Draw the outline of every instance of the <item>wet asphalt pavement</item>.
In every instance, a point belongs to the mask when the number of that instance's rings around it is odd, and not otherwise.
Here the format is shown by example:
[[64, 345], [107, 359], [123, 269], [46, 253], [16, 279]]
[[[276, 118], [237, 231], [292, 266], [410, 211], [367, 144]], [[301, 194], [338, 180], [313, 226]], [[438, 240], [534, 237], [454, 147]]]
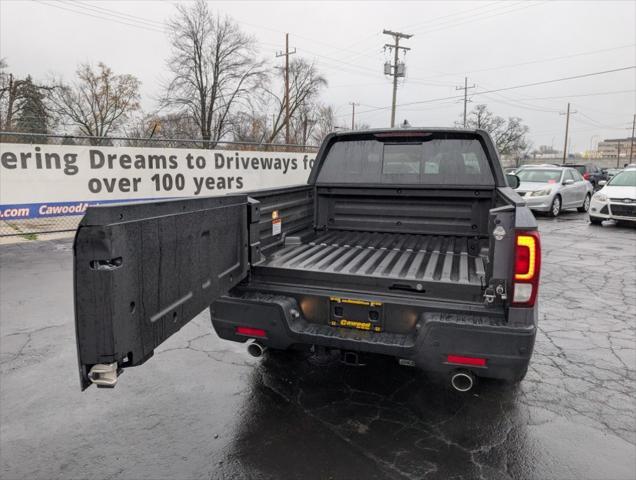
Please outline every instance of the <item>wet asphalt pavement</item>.
[[339, 364], [318, 365], [290, 352], [270, 355], [261, 360], [248, 357], [242, 345], [219, 340], [211, 329], [207, 310], [164, 344], [146, 365], [126, 371], [115, 390], [90, 389], [80, 394], [76, 365], [72, 302], [72, 242], [67, 240], [0, 246], [0, 478], [9, 479], [101, 478], [105, 479], [276, 478], [331, 479], [420, 478], [546, 479], [636, 478], [636, 229], [589, 226], [584, 214], [568, 213], [557, 219], [540, 218], [544, 258], [540, 302], [540, 329], [530, 370], [523, 384], [513, 387], [496, 382], [482, 382], [473, 394], [453, 394], [445, 385], [385, 358], [374, 358], [367, 367], [350, 367]]

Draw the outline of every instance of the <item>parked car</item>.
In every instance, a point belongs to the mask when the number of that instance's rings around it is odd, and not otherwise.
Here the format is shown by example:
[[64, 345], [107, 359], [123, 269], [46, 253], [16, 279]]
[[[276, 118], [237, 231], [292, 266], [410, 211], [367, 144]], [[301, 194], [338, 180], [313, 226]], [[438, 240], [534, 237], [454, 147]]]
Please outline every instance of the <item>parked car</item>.
[[518, 179], [511, 175], [508, 186], [492, 138], [482, 130], [422, 129], [382, 129], [329, 134], [324, 140], [306, 184], [223, 196], [89, 207], [77, 231], [74, 248], [74, 296], [79, 368], [82, 390], [92, 384], [113, 388], [122, 369], [141, 365], [152, 356], [154, 349], [205, 309], [210, 307], [212, 324], [220, 338], [247, 344], [248, 353], [259, 357], [265, 349], [297, 348], [341, 357], [344, 363], [359, 364], [359, 357], [371, 353], [393, 356], [403, 365], [447, 375], [455, 390], [470, 391], [477, 376], [520, 382], [527, 371], [537, 331], [537, 298], [541, 253], [536, 220], [514, 189]]
[[593, 188], [590, 182], [585, 180], [576, 169], [568, 167], [540, 166], [526, 166], [520, 170], [516, 174], [520, 181], [517, 193], [524, 198], [528, 207], [535, 211], [545, 212], [554, 217], [558, 216], [563, 209], [576, 208], [580, 212], [587, 212], [593, 192]]
[[598, 191], [594, 195], [591, 202], [589, 214], [590, 222], [595, 225], [600, 225], [603, 220], [612, 219], [622, 222], [628, 222], [636, 225], [636, 168], [627, 168], [617, 174], [606, 184]]
[[607, 179], [608, 181], [614, 176], [622, 171], [623, 171], [623, 169], [617, 168], [609, 168], [603, 170], [606, 175], [607, 175]]
[[599, 187], [599, 181], [603, 180], [607, 181], [608, 179], [607, 175], [598, 167], [594, 164], [590, 163], [583, 163], [579, 164], [571, 163], [566, 163], [561, 166], [567, 167], [574, 168], [583, 176], [583, 178], [591, 183], [595, 190]]

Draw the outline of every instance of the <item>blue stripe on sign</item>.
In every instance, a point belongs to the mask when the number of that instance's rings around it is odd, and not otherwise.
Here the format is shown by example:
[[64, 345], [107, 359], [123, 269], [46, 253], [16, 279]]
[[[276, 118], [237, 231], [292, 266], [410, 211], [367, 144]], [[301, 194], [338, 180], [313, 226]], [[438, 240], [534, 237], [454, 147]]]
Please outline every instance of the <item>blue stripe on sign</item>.
[[[119, 203], [123, 203], [156, 200], [167, 200], [172, 198], [137, 198], [137, 199], [89, 201], [57, 202], [53, 202], [22, 204], [0, 204], [0, 220], [13, 220], [37, 218], [84, 215], [86, 209], [90, 206]], [[175, 199], [180, 197], [171, 197]]]

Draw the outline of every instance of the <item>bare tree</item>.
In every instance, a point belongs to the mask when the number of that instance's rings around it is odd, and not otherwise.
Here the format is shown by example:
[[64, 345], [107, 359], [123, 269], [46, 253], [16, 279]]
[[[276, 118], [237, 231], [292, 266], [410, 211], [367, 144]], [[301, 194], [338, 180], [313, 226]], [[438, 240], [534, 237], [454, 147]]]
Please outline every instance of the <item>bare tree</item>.
[[336, 130], [336, 119], [334, 113], [333, 107], [329, 105], [324, 105], [316, 109], [316, 120], [315, 127], [312, 133], [312, 142], [316, 144], [320, 144], [326, 135]]
[[61, 122], [77, 127], [82, 134], [97, 137], [105, 137], [121, 128], [133, 113], [139, 110], [139, 91], [140, 81], [135, 77], [128, 74], [117, 75], [103, 63], [99, 63], [96, 70], [89, 64], [80, 64], [77, 71], [77, 77], [74, 83], [70, 85], [65, 84], [60, 80], [54, 80], [54, 86], [49, 95], [49, 101], [55, 113]]
[[260, 111], [253, 109], [253, 110], [240, 112], [233, 117], [233, 140], [239, 142], [246, 142], [263, 143], [269, 136], [271, 131], [271, 127], [268, 123], [268, 116]]
[[488, 132], [493, 138], [500, 154], [518, 155], [526, 151], [529, 147], [527, 136], [529, 127], [521, 123], [521, 119], [517, 117], [509, 117], [507, 120], [502, 117], [494, 115], [485, 104], [479, 104], [469, 114], [467, 120], [467, 127], [470, 128], [482, 129]]
[[265, 76], [263, 62], [256, 59], [255, 40], [241, 32], [237, 24], [228, 17], [213, 16], [204, 0], [198, 0], [192, 5], [177, 5], [177, 16], [168, 22], [172, 52], [167, 64], [171, 77], [165, 88], [165, 93], [160, 105], [178, 113], [191, 116], [199, 127], [200, 137], [212, 146], [230, 132], [232, 126], [231, 117], [239, 106], [244, 105], [252, 92], [259, 87]]
[[[294, 134], [294, 142], [308, 139], [307, 126], [310, 119], [307, 113], [316, 109], [315, 102], [322, 88], [327, 85], [327, 80], [319, 73], [314, 65], [301, 58], [290, 60], [289, 69], [289, 81], [290, 127]], [[265, 89], [274, 105], [274, 115], [273, 126], [268, 141], [273, 143], [285, 127], [285, 107], [283, 89], [283, 82], [281, 81], [280, 93], [271, 89]], [[284, 70], [280, 69], [280, 80], [284, 79]]]
[[[338, 121], [332, 106], [328, 105], [319, 105], [315, 110], [315, 124], [309, 139], [310, 144], [320, 145], [326, 135], [335, 131], [342, 130], [350, 130], [350, 124], [343, 120]], [[355, 130], [364, 130], [371, 127], [366, 123], [355, 123]]]
[[199, 130], [198, 126], [191, 117], [187, 115], [175, 114], [168, 113], [163, 115], [157, 114], [151, 114], [140, 116], [129, 122], [125, 130], [126, 135], [131, 138], [146, 139], [148, 140], [126, 140], [126, 146], [142, 146], [157, 145], [156, 141], [169, 140], [169, 142], [161, 143], [160, 144], [174, 148], [179, 148], [196, 147], [200, 146], [195, 143], [179, 140], [192, 140], [198, 137]]

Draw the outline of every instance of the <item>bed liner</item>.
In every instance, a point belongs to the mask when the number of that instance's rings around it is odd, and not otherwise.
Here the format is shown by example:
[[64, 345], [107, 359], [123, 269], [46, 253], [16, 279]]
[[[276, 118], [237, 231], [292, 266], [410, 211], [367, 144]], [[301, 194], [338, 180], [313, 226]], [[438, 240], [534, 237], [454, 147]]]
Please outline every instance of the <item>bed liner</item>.
[[404, 281], [417, 281], [450, 283], [470, 285], [481, 285], [484, 280], [488, 259], [487, 240], [474, 237], [442, 235], [405, 234], [350, 231], [319, 232], [311, 238], [303, 238], [296, 244], [288, 244], [272, 254], [255, 269], [264, 274], [271, 273], [275, 270], [313, 272], [370, 277], [379, 277]]

